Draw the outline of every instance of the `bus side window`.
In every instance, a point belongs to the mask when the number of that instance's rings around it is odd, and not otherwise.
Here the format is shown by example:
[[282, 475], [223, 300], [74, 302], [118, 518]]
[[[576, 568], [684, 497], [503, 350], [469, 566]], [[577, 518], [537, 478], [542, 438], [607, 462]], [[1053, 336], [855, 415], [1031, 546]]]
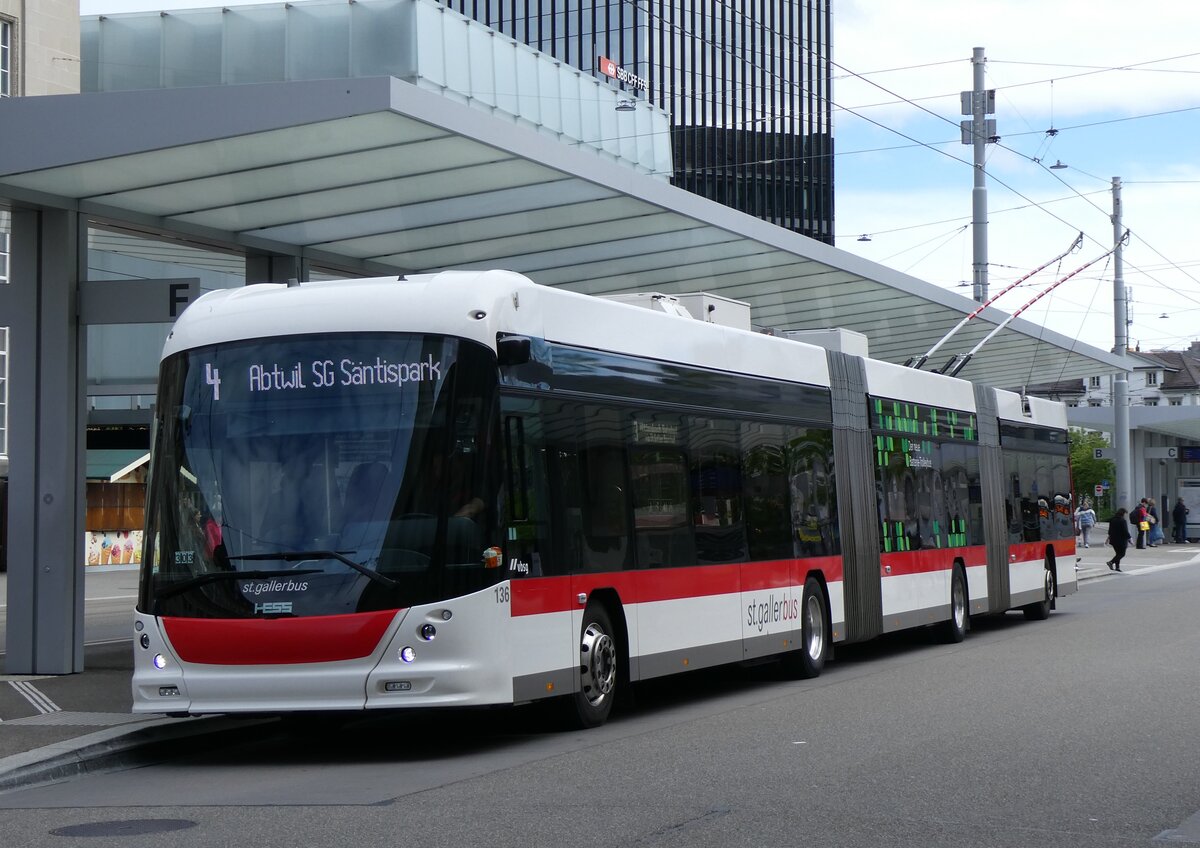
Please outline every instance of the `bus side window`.
[[634, 528], [639, 567], [670, 567], [695, 565], [696, 559], [690, 512], [690, 493], [687, 457], [682, 447], [685, 436], [683, 422], [679, 415], [662, 413], [649, 414], [639, 413], [633, 417], [633, 442], [629, 454], [629, 469], [633, 500]]
[[630, 544], [628, 486], [625, 474], [625, 449], [622, 437], [624, 418], [618, 410], [588, 405], [570, 407], [569, 414], [574, 427], [562, 429], [563, 438], [557, 444], [553, 456], [554, 503], [562, 512], [562, 555], [571, 570], [590, 572], [624, 570], [631, 566], [632, 550]]
[[502, 430], [504, 443], [503, 526], [505, 531], [503, 577], [507, 579], [562, 573], [562, 565], [551, 555], [550, 520], [550, 501], [547, 490], [546, 449], [541, 401], [505, 397], [502, 401]]
[[[788, 484], [791, 497], [791, 515], [794, 538], [794, 555], [800, 557], [829, 555], [838, 551], [839, 538], [835, 532], [836, 503], [832, 462], [832, 439], [830, 431], [816, 428], [788, 427], [786, 434], [785, 458], [787, 462]], [[894, 505], [895, 484], [893, 479], [892, 488], [887, 494], [887, 502]], [[884, 474], [888, 469], [877, 469], [876, 474]]]
[[786, 454], [784, 428], [777, 424], [754, 422], [741, 425], [747, 532], [750, 558], [754, 560], [769, 560], [786, 559], [793, 556]]
[[692, 522], [695, 529], [696, 561], [702, 564], [746, 561], [747, 547], [742, 498], [743, 488], [738, 424], [714, 419], [690, 418], [688, 422], [691, 469]]

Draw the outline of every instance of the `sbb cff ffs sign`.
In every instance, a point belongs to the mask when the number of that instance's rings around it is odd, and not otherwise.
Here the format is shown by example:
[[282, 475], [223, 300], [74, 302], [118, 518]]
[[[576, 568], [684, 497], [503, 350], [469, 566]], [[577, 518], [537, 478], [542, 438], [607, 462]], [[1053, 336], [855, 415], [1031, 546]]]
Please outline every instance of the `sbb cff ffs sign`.
[[648, 81], [643, 77], [638, 76], [628, 71], [607, 57], [599, 56], [598, 61], [601, 72], [605, 75], [638, 90], [648, 90]]

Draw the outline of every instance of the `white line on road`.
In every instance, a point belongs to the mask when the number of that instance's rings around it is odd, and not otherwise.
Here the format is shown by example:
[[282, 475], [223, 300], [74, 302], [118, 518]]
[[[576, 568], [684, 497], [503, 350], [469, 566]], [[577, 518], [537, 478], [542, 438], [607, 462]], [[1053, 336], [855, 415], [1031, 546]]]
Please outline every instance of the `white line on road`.
[[61, 711], [59, 707], [30, 683], [26, 681], [10, 681], [10, 685], [20, 694], [36, 709], [42, 714]]

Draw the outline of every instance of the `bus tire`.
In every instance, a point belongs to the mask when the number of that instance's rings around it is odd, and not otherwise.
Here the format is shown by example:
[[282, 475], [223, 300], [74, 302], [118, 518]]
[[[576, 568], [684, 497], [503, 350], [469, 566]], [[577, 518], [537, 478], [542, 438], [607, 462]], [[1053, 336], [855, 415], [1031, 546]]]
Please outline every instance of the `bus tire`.
[[580, 688], [570, 699], [573, 708], [568, 715], [572, 724], [579, 728], [592, 728], [604, 724], [608, 719], [618, 692], [620, 654], [615, 631], [607, 611], [602, 604], [590, 604], [585, 611], [581, 628], [579, 646]]
[[1044, 596], [1041, 601], [1028, 604], [1022, 608], [1023, 614], [1027, 620], [1045, 620], [1049, 617], [1055, 597], [1055, 584], [1053, 572], [1047, 557], [1044, 568]]
[[801, 625], [801, 648], [782, 655], [780, 661], [785, 673], [794, 678], [809, 679], [819, 676], [824, 666], [829, 653], [829, 633], [828, 606], [823, 586], [815, 577], [809, 576], [805, 582], [800, 611]]
[[941, 629], [942, 640], [947, 643], [959, 643], [964, 640], [968, 627], [968, 607], [966, 582], [962, 567], [956, 562], [952, 571], [950, 598], [950, 618], [942, 624]]

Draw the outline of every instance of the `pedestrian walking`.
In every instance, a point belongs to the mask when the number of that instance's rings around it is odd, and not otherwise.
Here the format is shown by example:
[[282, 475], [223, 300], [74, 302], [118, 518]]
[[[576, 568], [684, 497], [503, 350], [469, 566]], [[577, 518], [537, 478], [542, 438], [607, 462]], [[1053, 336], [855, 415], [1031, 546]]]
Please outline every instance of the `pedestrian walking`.
[[1147, 500], [1147, 519], [1150, 525], [1147, 537], [1147, 543], [1149, 547], [1156, 547], [1164, 543], [1164, 536], [1155, 500], [1151, 498]]
[[1179, 497], [1172, 511], [1173, 530], [1174, 540], [1178, 543], [1188, 543], [1187, 532], [1187, 516], [1190, 511], [1184, 502], [1182, 497]]
[[1091, 529], [1096, 523], [1096, 515], [1091, 505], [1090, 501], [1085, 500], [1076, 511], [1075, 516], [1076, 523], [1079, 528], [1082, 540], [1082, 544], [1084, 548], [1090, 548], [1090, 541], [1089, 537]]
[[1149, 528], [1148, 515], [1146, 507], [1146, 498], [1143, 498], [1134, 508], [1129, 514], [1128, 518], [1129, 522], [1137, 531], [1136, 538], [1136, 549], [1144, 549], [1147, 532]]
[[1121, 572], [1120, 564], [1127, 550], [1131, 535], [1129, 525], [1127, 521], [1127, 511], [1123, 507], [1118, 509], [1109, 522], [1107, 543], [1113, 547], [1114, 555], [1106, 564], [1111, 570]]

